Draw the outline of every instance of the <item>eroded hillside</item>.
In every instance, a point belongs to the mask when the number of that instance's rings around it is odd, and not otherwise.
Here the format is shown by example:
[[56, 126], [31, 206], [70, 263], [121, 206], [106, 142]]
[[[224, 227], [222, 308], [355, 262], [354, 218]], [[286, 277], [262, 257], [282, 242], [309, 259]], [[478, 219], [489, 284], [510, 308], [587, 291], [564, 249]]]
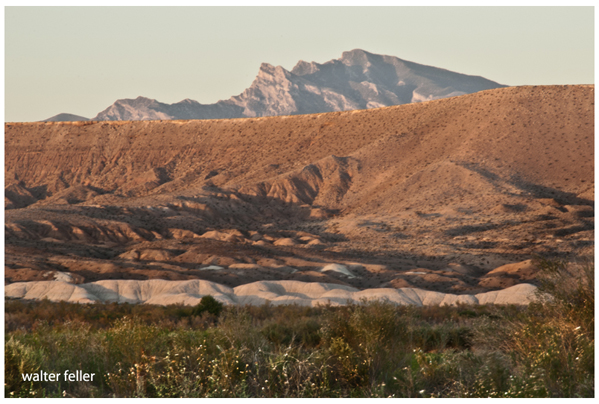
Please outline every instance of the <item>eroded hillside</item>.
[[376, 109], [282, 117], [225, 120], [44, 123], [7, 123], [5, 129], [6, 281], [43, 280], [58, 276], [76, 283], [108, 279], [204, 279], [232, 287], [259, 280], [295, 280], [344, 284], [359, 288], [415, 287], [452, 293], [480, 293], [524, 282], [534, 283], [535, 270], [529, 259], [536, 255], [571, 259], [594, 255], [594, 86], [539, 86], [503, 88], [429, 102]]

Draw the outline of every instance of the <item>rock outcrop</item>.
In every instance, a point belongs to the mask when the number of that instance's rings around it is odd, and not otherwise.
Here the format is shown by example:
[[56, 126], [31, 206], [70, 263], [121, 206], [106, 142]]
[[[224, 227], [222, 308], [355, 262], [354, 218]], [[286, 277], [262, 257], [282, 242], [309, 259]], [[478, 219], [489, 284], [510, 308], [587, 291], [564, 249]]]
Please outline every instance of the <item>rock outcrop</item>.
[[430, 66], [421, 65], [391, 56], [373, 54], [359, 49], [344, 52], [341, 58], [322, 63], [299, 61], [291, 71], [266, 63], [261, 65], [257, 76], [251, 86], [238, 95], [214, 104], [201, 104], [196, 101], [188, 99], [172, 104], [167, 104], [141, 96], [135, 99], [120, 99], [97, 115], [91, 120], [168, 120], [191, 119], [217, 119], [290, 115], [376, 108], [457, 96], [505, 86], [478, 76], [470, 76]]
[[295, 281], [260, 281], [231, 288], [212, 282], [200, 280], [178, 281], [154, 280], [143, 281], [131, 280], [105, 280], [91, 283], [77, 285], [61, 281], [42, 281], [14, 283], [5, 287], [5, 297], [40, 300], [63, 301], [75, 303], [96, 303], [103, 302], [136, 303], [163, 305], [177, 304], [197, 305], [203, 296], [210, 295], [224, 304], [261, 305], [267, 302], [274, 305], [295, 304], [306, 306], [329, 305], [334, 306], [373, 300], [386, 301], [400, 305], [429, 306], [467, 304], [503, 304], [526, 305], [535, 299], [536, 286], [528, 284], [520, 284], [503, 290], [471, 295], [454, 295], [413, 288], [387, 289], [369, 289], [361, 291], [355, 288], [338, 284], [310, 283]]

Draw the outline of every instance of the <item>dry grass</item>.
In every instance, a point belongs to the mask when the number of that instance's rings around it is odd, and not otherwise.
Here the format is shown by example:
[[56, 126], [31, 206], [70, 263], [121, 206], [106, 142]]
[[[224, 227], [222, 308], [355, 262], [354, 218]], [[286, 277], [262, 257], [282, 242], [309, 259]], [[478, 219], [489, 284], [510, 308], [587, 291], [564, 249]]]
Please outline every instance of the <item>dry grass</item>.
[[[566, 274], [561, 263], [546, 264], [546, 291], [553, 293], [551, 299], [527, 308], [488, 306], [471, 306], [428, 308], [400, 307], [378, 302], [351, 306], [309, 308], [296, 306], [226, 307], [219, 316], [207, 313], [195, 317], [193, 308], [101, 305], [92, 306], [44, 302], [30, 303], [7, 301], [6, 368], [6, 395], [11, 396], [228, 397], [592, 397], [594, 393], [594, 358], [593, 311], [580, 309], [593, 307], [591, 266], [583, 267], [580, 282], [565, 284], [558, 281]], [[61, 372], [65, 369], [79, 369], [99, 375], [94, 383], [24, 383], [19, 375], [40, 370]]]

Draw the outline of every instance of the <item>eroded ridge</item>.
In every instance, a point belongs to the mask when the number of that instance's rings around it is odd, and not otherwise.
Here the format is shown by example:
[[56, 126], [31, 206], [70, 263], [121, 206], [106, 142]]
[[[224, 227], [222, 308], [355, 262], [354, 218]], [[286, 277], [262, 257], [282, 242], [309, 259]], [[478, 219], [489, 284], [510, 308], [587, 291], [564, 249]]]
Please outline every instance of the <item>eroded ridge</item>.
[[268, 118], [179, 121], [41, 123], [6, 123], [5, 128], [5, 189], [6, 283], [59, 280], [79, 285], [108, 280], [135, 280], [206, 281], [232, 288], [263, 281], [292, 281], [340, 285], [361, 291], [371, 289], [418, 289], [453, 295], [473, 296], [525, 284], [536, 285], [537, 269], [532, 257], [568, 259], [594, 256], [594, 86], [531, 86], [504, 88], [428, 102], [375, 109]]
[[366, 301], [379, 300], [401, 305], [425, 306], [471, 304], [503, 304], [526, 305], [535, 299], [536, 286], [528, 284], [520, 284], [502, 290], [471, 295], [456, 295], [430, 291], [414, 288], [394, 288], [360, 290], [342, 285], [293, 281], [260, 281], [231, 288], [208, 281], [199, 280], [177, 281], [151, 280], [144, 281], [128, 280], [105, 280], [96, 282], [76, 285], [60, 281], [42, 281], [14, 283], [6, 287], [6, 297], [39, 300], [64, 301], [74, 303], [122, 303], [163, 305], [180, 304], [193, 306], [199, 304], [203, 296], [210, 295], [224, 304], [253, 305], [271, 304], [276, 305], [294, 304], [305, 306], [358, 304]]

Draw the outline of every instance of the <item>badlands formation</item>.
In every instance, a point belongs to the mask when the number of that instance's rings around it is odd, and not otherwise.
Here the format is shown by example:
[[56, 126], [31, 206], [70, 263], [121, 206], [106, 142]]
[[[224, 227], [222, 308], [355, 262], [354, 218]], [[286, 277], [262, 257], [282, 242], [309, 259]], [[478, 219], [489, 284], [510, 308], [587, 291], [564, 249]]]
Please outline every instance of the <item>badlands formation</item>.
[[374, 109], [290, 116], [219, 120], [11, 123], [5, 125], [5, 288], [7, 297], [85, 302], [104, 301], [196, 304], [205, 293], [231, 304], [294, 303], [311, 305], [384, 298], [399, 304], [511, 303], [526, 304], [533, 298], [538, 270], [532, 258], [577, 260], [594, 255], [594, 86], [537, 86], [501, 88], [440, 100]]

